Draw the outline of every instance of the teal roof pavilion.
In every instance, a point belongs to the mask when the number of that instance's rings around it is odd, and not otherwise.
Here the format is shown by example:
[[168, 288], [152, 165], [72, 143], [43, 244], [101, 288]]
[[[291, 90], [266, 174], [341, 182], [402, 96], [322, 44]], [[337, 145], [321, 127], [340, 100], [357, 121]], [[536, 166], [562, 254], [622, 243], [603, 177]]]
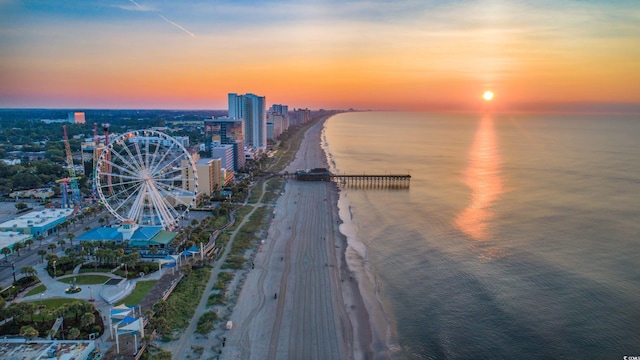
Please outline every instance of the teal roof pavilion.
[[[133, 247], [138, 247], [157, 246], [166, 247], [176, 236], [176, 234], [168, 231], [163, 230], [162, 226], [139, 226], [133, 233], [130, 240], [130, 245]], [[123, 234], [117, 228], [107, 227], [99, 227], [91, 230], [81, 235], [76, 238], [77, 241], [110, 241], [118, 243], [122, 243], [124, 241]]]

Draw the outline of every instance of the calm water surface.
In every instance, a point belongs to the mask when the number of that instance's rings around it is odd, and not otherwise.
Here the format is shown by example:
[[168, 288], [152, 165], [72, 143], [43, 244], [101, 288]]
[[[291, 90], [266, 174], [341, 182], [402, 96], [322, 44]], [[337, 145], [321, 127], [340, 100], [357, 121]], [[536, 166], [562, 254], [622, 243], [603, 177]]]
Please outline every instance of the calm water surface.
[[324, 140], [335, 171], [348, 174], [375, 173], [411, 173], [410, 190], [346, 189], [341, 192], [343, 231], [361, 246], [370, 274], [378, 283], [378, 296], [390, 325], [386, 341], [394, 350], [392, 358], [406, 359], [475, 358], [621, 358], [625, 355], [640, 355], [640, 139], [640, 116], [613, 115], [493, 115], [366, 112], [339, 114], [326, 123]]

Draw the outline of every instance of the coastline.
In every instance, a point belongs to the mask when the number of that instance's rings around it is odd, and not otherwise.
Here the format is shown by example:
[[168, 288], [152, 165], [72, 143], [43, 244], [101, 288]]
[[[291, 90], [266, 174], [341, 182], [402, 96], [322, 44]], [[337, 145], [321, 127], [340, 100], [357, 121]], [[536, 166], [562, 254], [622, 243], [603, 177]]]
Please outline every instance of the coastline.
[[[393, 351], [391, 326], [389, 317], [385, 312], [379, 298], [377, 280], [372, 270], [368, 265], [366, 245], [357, 239], [352, 209], [347, 196], [347, 191], [339, 188], [335, 182], [328, 185], [331, 195], [332, 210], [339, 221], [339, 226], [334, 228], [336, 243], [340, 248], [338, 263], [341, 264], [341, 278], [350, 280], [342, 281], [342, 291], [345, 303], [349, 302], [353, 305], [348, 312], [354, 329], [354, 338], [358, 339], [359, 349], [355, 348], [356, 344], [354, 342], [354, 354], [359, 354], [366, 359], [387, 359], [391, 358]], [[325, 156], [325, 165], [332, 172], [339, 172], [330, 152], [325, 132], [327, 119], [322, 121], [322, 131], [320, 141], [322, 150]]]
[[[220, 334], [225, 344], [220, 359], [389, 359], [390, 355], [385, 342], [389, 327], [381, 305], [364, 271], [352, 264], [365, 264], [365, 262], [354, 258], [354, 251], [348, 237], [341, 230], [344, 224], [339, 207], [341, 192], [336, 183], [287, 180], [281, 194], [273, 205], [258, 203], [253, 206], [273, 206], [273, 217], [261, 246], [253, 255], [251, 269], [246, 270], [229, 316], [223, 318], [232, 321], [234, 327]], [[322, 145], [326, 116], [311, 126], [305, 133], [299, 149], [285, 170], [291, 173], [300, 168], [328, 167], [329, 158]]]

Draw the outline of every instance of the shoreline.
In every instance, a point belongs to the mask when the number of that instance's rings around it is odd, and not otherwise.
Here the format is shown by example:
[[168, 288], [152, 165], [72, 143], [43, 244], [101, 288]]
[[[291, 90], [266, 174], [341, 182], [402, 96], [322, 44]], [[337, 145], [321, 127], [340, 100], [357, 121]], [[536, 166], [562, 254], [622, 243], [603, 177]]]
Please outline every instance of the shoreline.
[[[233, 322], [233, 328], [222, 332], [223, 350], [220, 359], [384, 359], [391, 358], [384, 340], [388, 328], [385, 318], [380, 322], [375, 290], [370, 295], [362, 293], [370, 287], [359, 285], [361, 271], [353, 271], [350, 263], [353, 251], [348, 238], [340, 231], [343, 224], [339, 206], [341, 189], [334, 182], [310, 182], [286, 180], [283, 191], [274, 204], [259, 203], [254, 206], [273, 206], [273, 217], [259, 248], [251, 257], [253, 266], [246, 271], [230, 314], [222, 317]], [[284, 170], [291, 172], [301, 168], [328, 167], [328, 157], [322, 143], [325, 122], [331, 117], [326, 115], [306, 130], [299, 148]], [[361, 283], [368, 284], [365, 278]]]
[[[355, 279], [342, 282], [342, 291], [345, 301], [350, 300], [356, 308], [353, 312], [349, 312], [355, 335], [361, 348], [363, 359], [391, 359], [392, 351], [389, 345], [391, 330], [390, 320], [383, 308], [379, 295], [377, 281], [371, 269], [367, 269], [366, 245], [357, 239], [353, 232], [353, 213], [345, 190], [340, 189], [336, 183], [332, 182], [328, 186], [333, 196], [331, 200], [334, 214], [339, 220], [339, 224], [334, 230], [336, 234], [336, 242], [341, 247], [339, 262], [342, 266], [341, 272], [344, 278]], [[326, 123], [330, 118], [322, 120], [322, 129], [320, 141], [322, 150], [325, 156], [324, 163], [330, 171], [338, 171], [337, 166], [329, 151], [325, 133]]]

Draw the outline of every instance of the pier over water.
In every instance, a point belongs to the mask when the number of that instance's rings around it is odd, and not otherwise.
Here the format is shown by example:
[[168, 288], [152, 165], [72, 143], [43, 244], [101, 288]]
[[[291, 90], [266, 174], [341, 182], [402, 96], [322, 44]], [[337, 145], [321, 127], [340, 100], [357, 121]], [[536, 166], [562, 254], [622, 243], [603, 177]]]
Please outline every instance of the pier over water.
[[409, 188], [411, 177], [409, 174], [388, 174], [382, 175], [368, 174], [355, 175], [337, 174], [333, 174], [324, 168], [318, 168], [307, 170], [299, 170], [294, 173], [286, 173], [282, 175], [283, 177], [300, 181], [334, 181], [340, 186], [346, 187], [373, 188], [402, 189]]

